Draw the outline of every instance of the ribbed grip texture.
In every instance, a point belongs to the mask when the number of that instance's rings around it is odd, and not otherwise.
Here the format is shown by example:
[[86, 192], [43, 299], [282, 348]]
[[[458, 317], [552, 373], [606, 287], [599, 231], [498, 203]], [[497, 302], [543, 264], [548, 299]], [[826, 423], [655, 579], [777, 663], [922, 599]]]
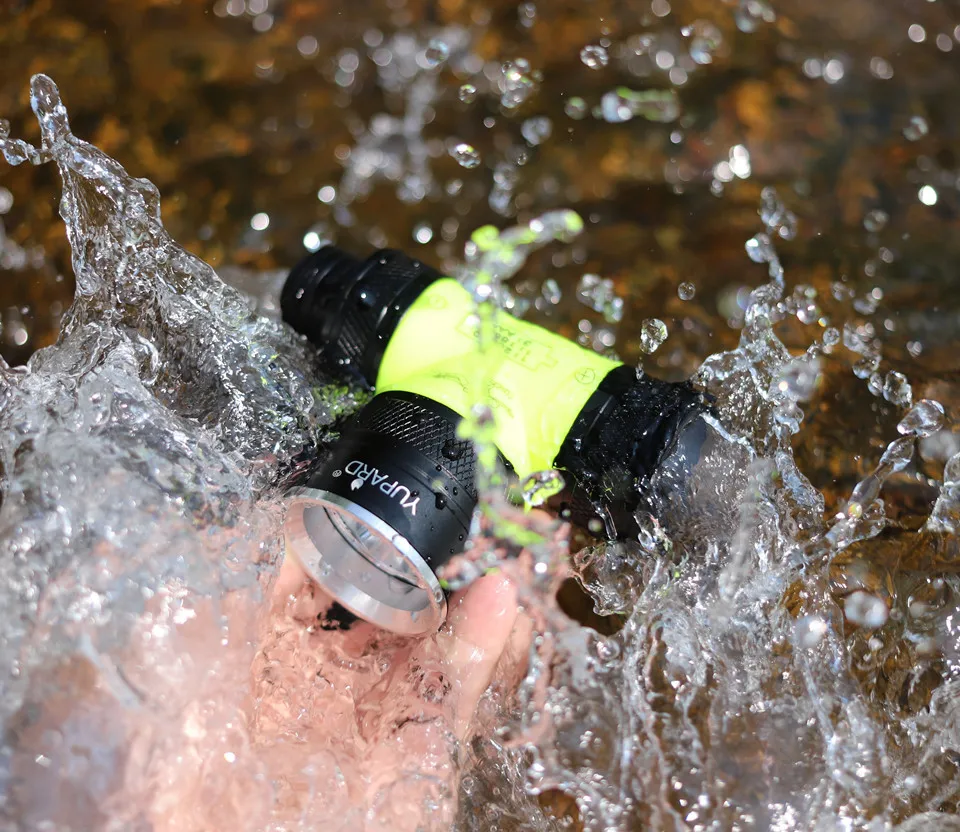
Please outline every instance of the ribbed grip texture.
[[403, 393], [392, 393], [388, 395], [375, 397], [358, 415], [353, 427], [373, 431], [401, 445], [418, 451], [439, 466], [446, 475], [457, 481], [471, 499], [477, 499], [475, 477], [477, 460], [471, 441], [457, 438], [456, 427], [460, 417], [449, 410], [449, 418], [435, 411], [441, 406], [431, 401], [431, 410], [419, 404], [416, 397], [405, 398]]
[[329, 369], [339, 374], [348, 371], [359, 375], [369, 387], [373, 387], [383, 352], [404, 312], [425, 287], [441, 276], [435, 270], [399, 252], [388, 250], [379, 251], [362, 263], [333, 246], [327, 246], [306, 258], [291, 271], [280, 297], [283, 319], [319, 348]]
[[587, 525], [588, 518], [599, 516], [614, 524], [617, 538], [633, 534], [633, 514], [649, 495], [647, 487], [652, 476], [669, 453], [674, 449], [679, 432], [708, 407], [703, 397], [689, 382], [671, 383], [644, 376], [637, 378], [633, 369], [625, 366], [613, 371], [600, 387], [601, 395], [605, 388], [610, 399], [603, 415], [595, 420], [586, 432], [578, 436], [576, 425], [558, 455], [557, 465], [572, 474], [575, 484], [566, 507], [574, 524]]

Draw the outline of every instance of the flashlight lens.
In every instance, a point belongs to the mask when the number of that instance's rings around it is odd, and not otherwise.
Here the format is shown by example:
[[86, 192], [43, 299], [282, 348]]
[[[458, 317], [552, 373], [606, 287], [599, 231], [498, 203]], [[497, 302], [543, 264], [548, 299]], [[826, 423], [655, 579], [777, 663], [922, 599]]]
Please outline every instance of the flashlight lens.
[[306, 506], [303, 515], [304, 529], [320, 558], [319, 575], [329, 579], [335, 576], [350, 582], [377, 602], [411, 612], [423, 609], [429, 605], [429, 595], [418, 586], [415, 573], [404, 567], [403, 558], [391, 542], [355, 517], [328, 506]]
[[311, 506], [304, 510], [304, 526], [316, 546], [320, 545], [314, 534], [323, 527], [324, 522], [331, 522], [345, 543], [371, 565], [383, 573], [396, 579], [392, 584], [403, 583], [403, 588], [397, 587], [404, 595], [417, 587], [417, 575], [394, 546], [378, 533], [352, 516], [324, 507]]

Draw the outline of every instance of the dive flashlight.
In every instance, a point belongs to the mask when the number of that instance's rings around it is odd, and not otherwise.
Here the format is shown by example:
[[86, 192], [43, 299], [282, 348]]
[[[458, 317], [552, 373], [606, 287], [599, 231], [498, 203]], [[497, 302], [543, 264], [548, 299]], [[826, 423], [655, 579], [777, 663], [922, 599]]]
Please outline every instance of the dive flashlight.
[[318, 347], [323, 363], [336, 374], [357, 380], [377, 394], [350, 420], [304, 486], [290, 491], [285, 531], [287, 549], [323, 588], [354, 614], [388, 630], [411, 635], [436, 631], [446, 615], [445, 594], [435, 573], [465, 546], [478, 497], [475, 480], [477, 459], [472, 442], [458, 436], [457, 425], [475, 404], [476, 378], [486, 380], [486, 400], [494, 415], [494, 442], [503, 461], [521, 478], [552, 468], [562, 470], [571, 489], [561, 512], [572, 521], [617, 538], [636, 534], [634, 515], [644, 505], [655, 512], [657, 471], [670, 470], [681, 479], [698, 458], [706, 433], [704, 397], [689, 384], [658, 381], [535, 325], [502, 313], [495, 318], [492, 342], [481, 350], [476, 300], [460, 283], [399, 252], [383, 250], [362, 261], [330, 245], [307, 257], [290, 272], [280, 300], [284, 320]]

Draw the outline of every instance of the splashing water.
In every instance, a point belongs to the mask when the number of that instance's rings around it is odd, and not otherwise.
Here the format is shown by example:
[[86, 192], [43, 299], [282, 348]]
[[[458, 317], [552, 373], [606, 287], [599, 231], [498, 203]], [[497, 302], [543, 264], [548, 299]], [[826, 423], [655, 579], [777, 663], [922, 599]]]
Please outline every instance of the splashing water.
[[[297, 473], [329, 425], [358, 402], [316, 375], [302, 344], [168, 236], [160, 221], [157, 190], [72, 134], [55, 85], [38, 75], [30, 92], [43, 137], [39, 149], [3, 135], [0, 147], [9, 163], [56, 164], [63, 180], [61, 211], [72, 248], [78, 290], [57, 344], [35, 354], [24, 369], [0, 368], [1, 547], [0, 606], [4, 619], [0, 817], [10, 828], [105, 829], [405, 829], [404, 806], [430, 807], [430, 828], [556, 830], [530, 796], [556, 789], [571, 794], [585, 829], [862, 829], [923, 828], [923, 815], [957, 794], [957, 643], [950, 599], [960, 588], [955, 577], [918, 585], [906, 603], [892, 607], [869, 571], [847, 570], [840, 604], [835, 576], [889, 528], [881, 496], [884, 483], [913, 464], [915, 445], [943, 425], [943, 408], [925, 398], [906, 411], [874, 470], [854, 488], [844, 510], [825, 523], [823, 498], [798, 471], [791, 445], [820, 374], [822, 344], [793, 356], [776, 335], [775, 324], [803, 311], [804, 293], [785, 299], [784, 273], [774, 241], [791, 241], [798, 221], [772, 190], [762, 193], [761, 230], [746, 246], [750, 259], [767, 265], [769, 280], [750, 294], [739, 346], [704, 360], [696, 380], [715, 400], [718, 417], [691, 482], [654, 516], [641, 517], [638, 540], [589, 546], [566, 562], [564, 527], [487, 496], [483, 532], [456, 568], [498, 566], [514, 579], [534, 633], [525, 671], [515, 687], [499, 679], [480, 702], [477, 739], [461, 743], [436, 691], [441, 638], [412, 644], [383, 636], [370, 644], [318, 625], [319, 600], [303, 589], [267, 608], [280, 560], [278, 486]], [[533, 248], [578, 234], [583, 223], [571, 212], [553, 212], [509, 231], [475, 234], [459, 275], [481, 303], [510, 310], [509, 281]], [[886, 655], [910, 649], [916, 678], [928, 670], [942, 680], [925, 707], [887, 703], [877, 691]], [[413, 654], [419, 671], [403, 691], [437, 704], [415, 734], [389, 734], [384, 726], [402, 722], [402, 696], [382, 702], [374, 694]], [[960, 522], [960, 461], [947, 461], [939, 498], [918, 539], [947, 547]], [[570, 575], [589, 590], [598, 613], [616, 621], [606, 636], [569, 618], [556, 593]], [[506, 109], [520, 107], [540, 80], [521, 60], [504, 65], [498, 84]], [[907, 378], [891, 370], [881, 388], [888, 403], [907, 409], [914, 399]], [[743, 32], [776, 19], [765, 3], [740, 3], [738, 23]], [[528, 503], [542, 502], [561, 485], [545, 474], [524, 484]], [[879, 356], [868, 338], [844, 327], [843, 342], [872, 362]], [[447, 41], [420, 49], [431, 72], [450, 59]], [[367, 762], [379, 755], [398, 761], [387, 779], [366, 778]], [[480, 410], [469, 425], [481, 443], [486, 425]], [[364, 187], [346, 173], [346, 203]], [[532, 533], [518, 558], [517, 529]]]

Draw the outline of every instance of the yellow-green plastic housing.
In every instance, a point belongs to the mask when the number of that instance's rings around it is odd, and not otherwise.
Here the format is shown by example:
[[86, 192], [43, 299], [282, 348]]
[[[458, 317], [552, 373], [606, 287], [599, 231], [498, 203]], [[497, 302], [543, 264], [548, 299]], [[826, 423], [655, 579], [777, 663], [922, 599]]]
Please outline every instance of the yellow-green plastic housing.
[[[377, 392], [403, 391], [430, 397], [464, 417], [478, 400], [490, 404], [495, 418], [495, 444], [521, 477], [552, 468], [558, 453], [578, 414], [604, 377], [619, 364], [531, 323], [520, 321], [505, 313], [495, 316], [492, 343], [480, 350], [480, 321], [473, 296], [455, 280], [446, 277], [430, 285], [403, 315], [384, 353], [376, 381]], [[486, 392], [478, 387], [478, 379], [487, 383]]]

